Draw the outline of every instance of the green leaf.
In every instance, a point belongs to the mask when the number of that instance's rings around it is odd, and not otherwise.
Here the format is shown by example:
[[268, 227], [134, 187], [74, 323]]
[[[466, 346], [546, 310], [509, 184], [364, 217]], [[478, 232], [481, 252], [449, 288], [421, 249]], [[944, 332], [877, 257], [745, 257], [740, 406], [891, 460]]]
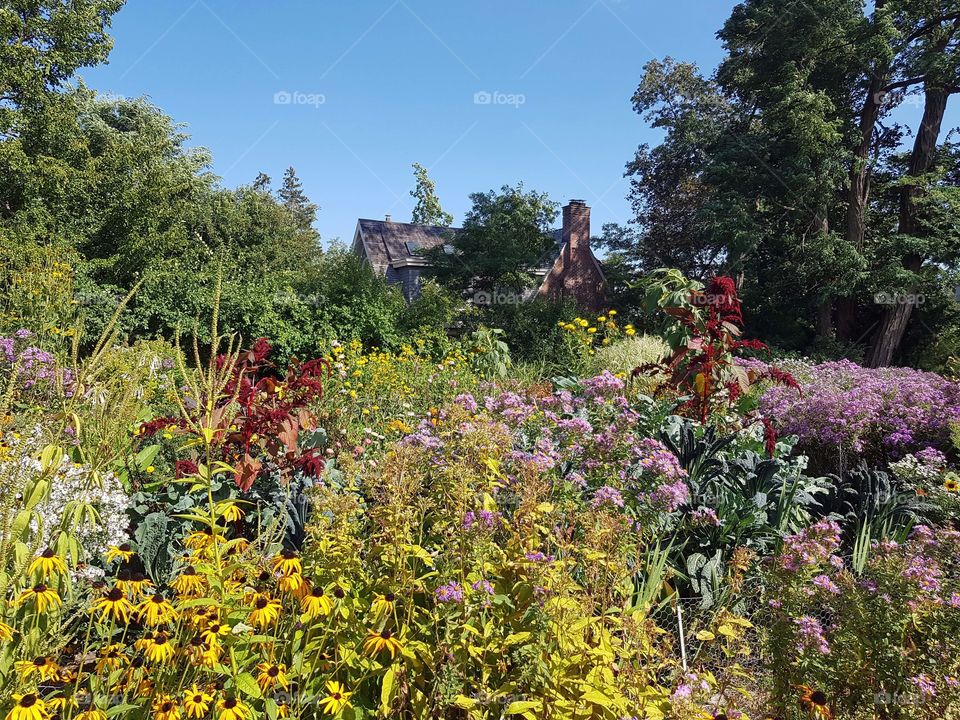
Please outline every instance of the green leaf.
[[258, 699], [262, 697], [261, 689], [254, 678], [250, 673], [244, 672], [236, 676], [235, 681], [236, 689], [244, 695]]
[[385, 716], [389, 716], [394, 695], [395, 687], [395, 671], [393, 667], [390, 667], [383, 676], [380, 698], [381, 705], [380, 710]]

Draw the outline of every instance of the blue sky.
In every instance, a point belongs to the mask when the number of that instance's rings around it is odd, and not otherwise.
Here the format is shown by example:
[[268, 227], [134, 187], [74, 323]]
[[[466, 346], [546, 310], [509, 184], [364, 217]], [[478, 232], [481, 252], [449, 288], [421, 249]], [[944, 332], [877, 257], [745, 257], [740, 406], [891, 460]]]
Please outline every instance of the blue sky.
[[497, 0], [475, 3], [432, 0], [270, 0], [130, 0], [114, 19], [115, 48], [108, 64], [81, 73], [88, 84], [101, 92], [150, 98], [214, 154], [214, 170], [228, 187], [249, 183], [262, 170], [278, 183], [286, 166], [294, 165], [310, 198], [321, 206], [317, 227], [324, 239], [351, 240], [357, 217], [410, 219], [413, 162], [428, 166], [444, 207], [460, 221], [469, 206], [468, 194], [522, 181], [561, 202], [580, 197], [593, 207], [594, 232], [606, 221], [626, 222], [630, 216], [624, 167], [639, 143], [658, 140], [629, 103], [646, 61], [670, 55], [712, 69], [723, 55], [715, 35], [735, 3], [731, 0]]
[[[723, 0], [540, 0], [490, 0], [480, 3], [421, 0], [295, 1], [203, 0], [130, 0], [114, 19], [115, 46], [108, 65], [83, 71], [84, 80], [99, 92], [148, 97], [177, 121], [185, 123], [194, 143], [212, 150], [215, 170], [227, 187], [250, 182], [262, 170], [278, 181], [287, 165], [294, 165], [310, 197], [321, 206], [317, 227], [324, 239], [351, 239], [357, 217], [410, 219], [413, 161], [428, 166], [444, 206], [459, 221], [469, 206], [468, 194], [522, 181], [526, 187], [548, 192], [557, 202], [580, 197], [593, 207], [593, 225], [630, 219], [623, 168], [639, 143], [657, 138], [630, 108], [630, 99], [648, 59], [670, 55], [712, 66], [721, 58], [715, 34], [734, 3]], [[275, 103], [276, 93], [289, 93], [290, 104]]]

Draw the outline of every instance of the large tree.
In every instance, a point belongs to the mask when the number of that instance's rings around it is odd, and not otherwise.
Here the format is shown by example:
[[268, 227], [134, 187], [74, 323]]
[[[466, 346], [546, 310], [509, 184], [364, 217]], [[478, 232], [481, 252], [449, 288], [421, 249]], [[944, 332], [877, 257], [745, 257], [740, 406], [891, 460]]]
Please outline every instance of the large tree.
[[532, 270], [541, 263], [555, 241], [549, 234], [558, 206], [543, 193], [525, 191], [522, 184], [515, 186], [504, 185], [499, 192], [474, 193], [470, 195], [472, 206], [466, 215], [461, 230], [451, 234], [447, 244], [429, 253], [434, 272], [442, 283], [460, 290], [470, 289], [488, 291], [499, 289], [519, 291], [529, 286], [533, 279]]

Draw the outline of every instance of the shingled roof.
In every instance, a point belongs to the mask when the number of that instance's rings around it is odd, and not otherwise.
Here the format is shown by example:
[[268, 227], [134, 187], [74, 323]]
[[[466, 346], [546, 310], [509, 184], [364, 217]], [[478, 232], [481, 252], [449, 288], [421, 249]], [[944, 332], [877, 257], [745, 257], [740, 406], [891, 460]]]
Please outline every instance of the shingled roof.
[[[358, 243], [363, 245], [363, 254], [376, 269], [382, 272], [388, 267], [400, 264], [427, 264], [421, 254], [450, 242], [462, 228], [396, 222], [383, 220], [359, 219], [354, 244], [354, 250], [359, 251]], [[538, 268], [546, 272], [551, 268], [562, 249], [562, 230], [556, 229], [549, 232], [555, 242], [538, 264]]]

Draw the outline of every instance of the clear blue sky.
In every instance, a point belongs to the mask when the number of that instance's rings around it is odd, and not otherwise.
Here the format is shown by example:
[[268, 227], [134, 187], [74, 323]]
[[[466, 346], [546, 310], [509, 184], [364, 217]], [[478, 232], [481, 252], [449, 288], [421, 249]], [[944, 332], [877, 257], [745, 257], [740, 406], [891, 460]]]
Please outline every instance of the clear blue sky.
[[310, 198], [321, 206], [317, 227], [324, 239], [351, 240], [357, 217], [410, 219], [413, 161], [428, 166], [444, 207], [460, 221], [469, 206], [468, 194], [522, 181], [561, 202], [580, 197], [593, 207], [594, 232], [606, 221], [626, 222], [630, 217], [624, 168], [638, 144], [659, 138], [632, 110], [629, 102], [647, 60], [668, 56], [696, 62], [709, 73], [723, 55], [715, 34], [736, 2], [729, 0], [487, 0], [483, 2], [427, 0], [130, 0], [114, 19], [115, 48], [108, 65], [83, 71], [87, 84], [104, 93], [149, 97], [214, 154], [214, 170], [228, 187], [249, 183], [262, 170], [278, 184], [286, 166], [294, 165]]
[[[214, 154], [214, 170], [228, 187], [250, 182], [262, 170], [278, 182], [286, 166], [294, 165], [310, 197], [321, 206], [317, 227], [326, 241], [338, 237], [350, 241], [357, 217], [379, 218], [389, 212], [395, 220], [410, 220], [413, 161], [429, 167], [443, 205], [459, 222], [469, 205], [468, 194], [522, 181], [558, 201], [582, 197], [593, 207], [593, 225], [630, 219], [623, 168], [639, 143], [657, 139], [629, 106], [645, 61], [668, 54], [712, 67], [721, 57], [715, 33], [735, 3], [727, 0], [489, 0], [480, 3], [431, 0], [270, 0], [130, 0], [114, 19], [115, 46], [108, 65], [83, 71], [84, 80], [99, 92], [149, 97]], [[276, 104], [275, 93], [302, 93], [288, 104]], [[502, 93], [487, 104], [476, 104], [475, 93]]]

